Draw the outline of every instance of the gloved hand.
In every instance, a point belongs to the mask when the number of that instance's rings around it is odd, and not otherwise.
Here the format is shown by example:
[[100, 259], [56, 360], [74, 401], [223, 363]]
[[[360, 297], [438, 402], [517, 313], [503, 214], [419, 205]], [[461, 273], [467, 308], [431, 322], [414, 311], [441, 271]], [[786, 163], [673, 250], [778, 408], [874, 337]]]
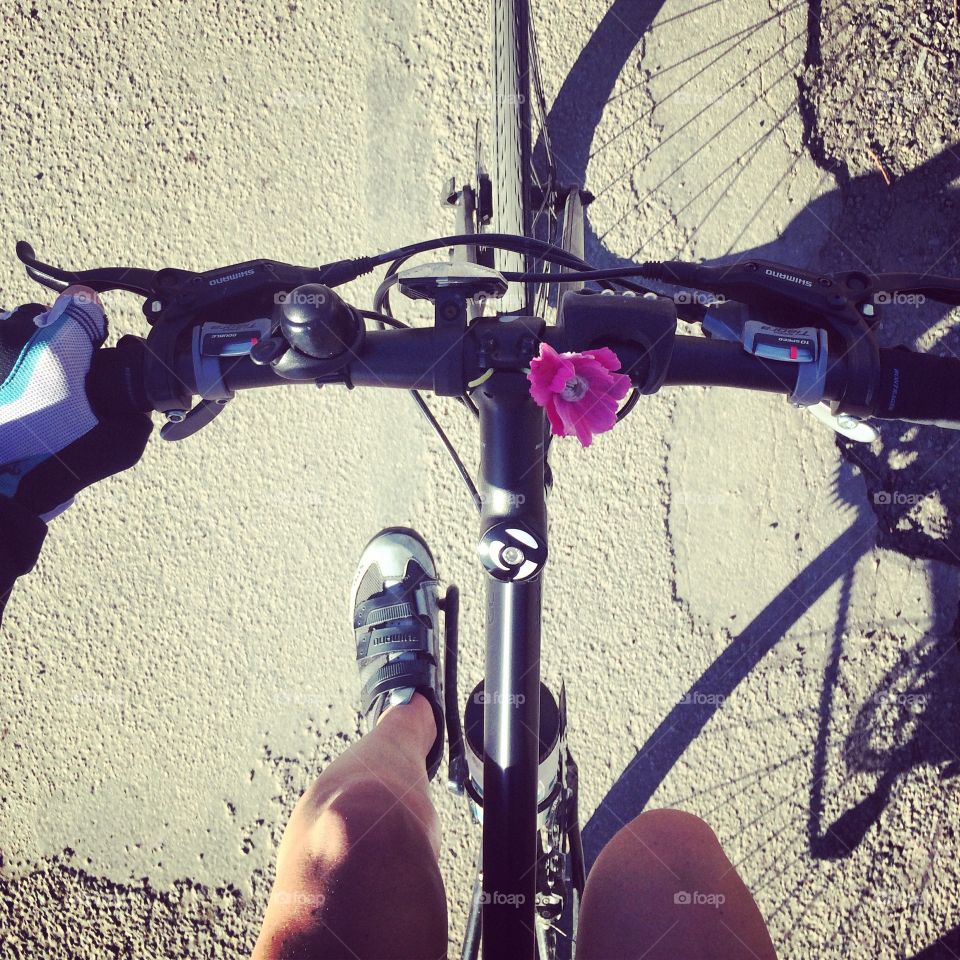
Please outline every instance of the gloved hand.
[[9, 497], [46, 522], [70, 505], [76, 492], [100, 479], [130, 467], [140, 459], [153, 425], [149, 417], [141, 413], [113, 415], [111, 411], [92, 409], [87, 389], [92, 357], [107, 337], [107, 321], [98, 297], [92, 289], [75, 284], [62, 292], [51, 308], [32, 303], [0, 316], [0, 496]]

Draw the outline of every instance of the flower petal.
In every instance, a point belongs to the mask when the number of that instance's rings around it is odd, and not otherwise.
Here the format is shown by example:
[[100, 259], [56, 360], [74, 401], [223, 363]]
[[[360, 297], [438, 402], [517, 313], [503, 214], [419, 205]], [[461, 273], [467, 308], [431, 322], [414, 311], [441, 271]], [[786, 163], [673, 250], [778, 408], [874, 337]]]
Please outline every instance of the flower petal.
[[556, 352], [549, 344], [542, 342], [540, 346], [540, 356], [531, 359], [530, 368], [527, 378], [531, 385], [531, 395], [539, 405], [545, 406], [551, 395], [560, 391], [575, 370], [570, 360]]
[[[541, 343], [539, 356], [531, 360], [530, 372], [527, 376], [532, 398], [545, 409], [553, 434], [560, 436], [575, 434], [583, 447], [590, 446], [594, 434], [607, 431], [615, 424], [618, 404], [631, 388], [630, 377], [612, 372], [621, 368], [620, 360], [612, 349], [602, 347], [581, 353], [559, 353], [547, 343]], [[573, 376], [581, 377], [587, 384], [586, 392], [577, 400], [564, 400], [561, 393]]]
[[583, 411], [581, 419], [594, 433], [606, 432], [616, 424], [616, 410], [617, 406], [614, 401], [608, 402], [598, 402]]
[[568, 426], [568, 433], [575, 433], [584, 448], [592, 443], [592, 431], [579, 410], [582, 401], [574, 402], [557, 399], [557, 406], [558, 412]]
[[564, 422], [556, 408], [555, 394], [547, 403], [544, 408], [550, 423], [552, 432], [556, 435], [561, 436], [567, 435], [567, 431]]
[[576, 358], [573, 362], [576, 374], [586, 377], [591, 380], [595, 380], [606, 382], [610, 378], [617, 375], [611, 372], [602, 364], [592, 356], [588, 355], [584, 355]]
[[586, 355], [591, 356], [605, 368], [609, 371], [615, 371], [621, 369], [621, 362], [615, 352], [609, 348], [604, 347], [587, 350]]
[[615, 374], [610, 376], [610, 379], [600, 384], [596, 384], [592, 385], [592, 393], [608, 397], [618, 402], [624, 398], [631, 388], [631, 382], [628, 376]]
[[564, 361], [560, 367], [559, 366], [550, 383], [549, 388], [556, 393], [560, 393], [565, 387], [569, 379], [575, 376], [575, 368], [573, 364], [568, 361]]

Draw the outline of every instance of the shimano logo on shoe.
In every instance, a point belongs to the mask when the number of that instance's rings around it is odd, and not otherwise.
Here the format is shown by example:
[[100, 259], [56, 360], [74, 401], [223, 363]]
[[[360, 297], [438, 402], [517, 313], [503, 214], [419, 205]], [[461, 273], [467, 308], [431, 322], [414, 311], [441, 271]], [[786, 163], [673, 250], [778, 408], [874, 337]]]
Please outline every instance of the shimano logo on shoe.
[[256, 272], [253, 268], [243, 271], [216, 278], [210, 280], [208, 284], [212, 286], [225, 283], [233, 280], [252, 275]]
[[804, 278], [797, 277], [771, 269], [766, 269], [765, 274], [772, 277], [785, 280], [808, 287], [812, 287], [813, 285], [812, 281]]

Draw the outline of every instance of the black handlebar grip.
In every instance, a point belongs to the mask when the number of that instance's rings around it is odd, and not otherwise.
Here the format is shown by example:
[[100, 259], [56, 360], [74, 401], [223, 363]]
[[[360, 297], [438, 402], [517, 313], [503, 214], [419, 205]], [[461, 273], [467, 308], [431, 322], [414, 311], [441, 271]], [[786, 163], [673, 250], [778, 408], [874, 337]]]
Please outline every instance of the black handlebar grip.
[[873, 415], [881, 419], [896, 419], [960, 429], [960, 359], [917, 353], [905, 347], [880, 350], [880, 374], [876, 408]]
[[149, 412], [152, 408], [144, 389], [144, 375], [145, 341], [141, 338], [129, 335], [121, 338], [116, 347], [100, 349], [94, 353], [86, 381], [86, 390], [93, 410], [97, 417], [102, 420], [134, 412]]

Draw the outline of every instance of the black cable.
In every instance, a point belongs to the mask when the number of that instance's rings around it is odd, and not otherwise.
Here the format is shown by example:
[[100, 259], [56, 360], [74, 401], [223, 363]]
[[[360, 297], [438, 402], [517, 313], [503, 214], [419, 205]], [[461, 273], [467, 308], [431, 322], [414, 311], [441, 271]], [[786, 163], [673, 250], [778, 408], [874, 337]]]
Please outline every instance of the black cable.
[[409, 325], [392, 317], [391, 315], [369, 310], [360, 309], [358, 311], [363, 318], [372, 319], [381, 324], [385, 324], [397, 328], [410, 329]]
[[584, 279], [601, 281], [608, 279], [641, 294], [649, 291], [640, 285], [628, 282], [625, 278], [643, 275], [641, 268], [614, 268], [605, 271], [595, 270], [583, 260], [549, 242], [510, 234], [488, 233], [458, 235], [427, 241], [423, 241], [383, 253], [372, 259], [379, 265], [392, 261], [385, 278], [395, 274], [406, 260], [419, 253], [450, 246], [486, 246], [535, 255], [538, 259], [590, 272], [590, 277], [575, 273], [557, 275], [549, 274], [528, 274], [532, 282], [549, 283], [558, 283]]
[[[393, 317], [393, 311], [390, 305], [390, 287], [389, 280], [397, 275], [400, 269], [414, 254], [410, 253], [393, 261], [385, 274], [377, 290], [373, 305], [375, 311], [382, 311], [386, 316]], [[589, 264], [573, 254], [560, 248], [555, 248], [552, 243], [545, 246], [555, 249], [553, 253], [547, 254], [541, 258], [568, 267], [576, 267], [593, 271]], [[606, 281], [600, 280], [600, 286], [612, 290], [615, 284], [640, 295], [653, 292], [644, 287], [625, 280]], [[568, 278], [575, 274], [545, 274], [549, 279], [543, 282], [544, 286], [566, 283]], [[503, 234], [513, 241], [525, 242], [523, 237], [515, 237], [511, 234]], [[491, 236], [491, 234], [465, 234], [464, 237], [481, 236]], [[543, 244], [543, 241], [536, 240], [532, 243]], [[510, 279], [521, 274], [510, 274]], [[524, 276], [534, 276], [532, 273]]]
[[395, 278], [397, 274], [392, 274], [388, 271], [375, 293], [373, 305], [374, 311], [381, 311], [388, 316], [393, 317], [392, 310], [389, 299], [389, 293], [391, 288], [396, 282]]
[[[453, 461], [456, 469], [467, 488], [477, 510], [481, 510], [481, 500], [475, 484], [458, 453], [441, 426], [430, 410], [426, 402], [417, 390], [410, 390], [409, 393], [419, 408], [421, 413], [436, 433]], [[361, 316], [375, 321], [381, 329], [386, 325], [398, 328], [410, 329], [408, 325], [388, 315], [368, 310], [358, 310]], [[468, 397], [457, 398], [473, 412], [478, 413], [475, 407]]]
[[[383, 280], [395, 275], [404, 262], [419, 253], [452, 245], [493, 246], [525, 252], [541, 252], [540, 260], [582, 269], [577, 272], [562, 274], [503, 274], [506, 280], [551, 283], [612, 280], [639, 293], [651, 292], [637, 284], [626, 283], [624, 278], [643, 274], [643, 267], [634, 267], [597, 270], [578, 257], [543, 241], [503, 234], [472, 234], [421, 242], [380, 255], [376, 259], [380, 265], [394, 258]], [[447, 450], [478, 511], [481, 511], [481, 500], [475, 484], [454, 446], [418, 391], [410, 390], [410, 395]], [[385, 325], [401, 328], [409, 327], [391, 315], [389, 301], [389, 287], [382, 284], [383, 293], [375, 311], [360, 310], [361, 316], [374, 320], [382, 330]], [[639, 392], [635, 389], [617, 415], [618, 421], [628, 415], [638, 402]], [[476, 416], [480, 413], [466, 393], [457, 400]]]
[[582, 260], [548, 242], [512, 234], [496, 233], [480, 233], [455, 235], [417, 242], [382, 253], [370, 258], [376, 266], [400, 259], [405, 259], [420, 253], [451, 246], [478, 246], [495, 247], [522, 253], [540, 254], [566, 258], [568, 265], [575, 266], [584, 264]]
[[417, 404], [422, 414], [440, 438], [452, 460], [460, 476], [467, 487], [478, 513], [481, 509], [481, 499], [476, 487], [458, 453], [418, 391], [412, 389], [410, 393]]
[[554, 274], [536, 274], [511, 272], [502, 274], [506, 280], [516, 282], [524, 281], [537, 283], [550, 282], [561, 282], [617, 280], [634, 276], [650, 276], [650, 266], [642, 264], [630, 267], [583, 270], [560, 275], [560, 281]]
[[631, 392], [625, 404], [618, 411], [616, 415], [616, 421], [618, 422], [624, 419], [633, 409], [636, 405], [641, 395], [639, 390], [635, 388]]
[[[389, 300], [389, 288], [386, 284], [387, 280], [396, 275], [399, 270], [413, 255], [398, 259], [393, 262], [384, 277], [384, 281], [378, 289], [383, 291], [382, 295], [375, 299], [374, 307], [392, 316]], [[504, 274], [505, 279], [512, 279], [516, 277], [532, 277], [537, 278], [545, 285], [553, 285], [568, 282], [568, 278], [576, 279], [574, 274], [565, 274], [561, 273], [540, 275], [530, 274], [512, 274]], [[616, 285], [639, 295], [654, 292], [647, 288], [623, 279], [616, 279], [609, 281], [601, 279], [598, 283], [602, 288], [613, 290]], [[578, 266], [578, 264], [572, 264], [562, 263], [563, 266]], [[580, 261], [583, 266], [589, 268], [589, 265]], [[545, 275], [549, 280], [543, 281]]]

